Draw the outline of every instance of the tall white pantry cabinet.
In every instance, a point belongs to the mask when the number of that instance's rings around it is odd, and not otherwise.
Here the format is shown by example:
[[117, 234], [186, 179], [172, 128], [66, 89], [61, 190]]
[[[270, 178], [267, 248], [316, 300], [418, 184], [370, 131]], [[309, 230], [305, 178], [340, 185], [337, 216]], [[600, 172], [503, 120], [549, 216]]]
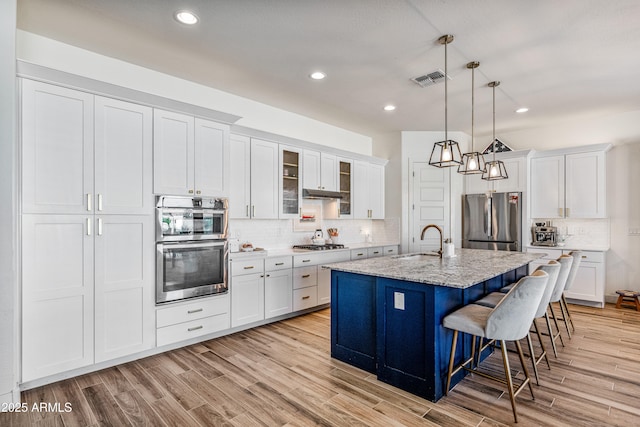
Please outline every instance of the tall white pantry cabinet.
[[154, 227], [152, 185], [152, 108], [25, 79], [21, 79], [22, 181], [22, 383], [57, 373], [149, 349], [154, 346], [155, 329], [153, 305], [154, 255]]

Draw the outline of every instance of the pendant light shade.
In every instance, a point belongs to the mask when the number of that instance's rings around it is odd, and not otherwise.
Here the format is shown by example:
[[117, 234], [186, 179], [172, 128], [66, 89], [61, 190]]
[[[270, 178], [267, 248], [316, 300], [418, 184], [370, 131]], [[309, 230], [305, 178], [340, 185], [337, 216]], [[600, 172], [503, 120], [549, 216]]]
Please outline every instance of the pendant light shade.
[[483, 173], [485, 166], [484, 156], [479, 152], [474, 151], [474, 92], [475, 82], [474, 80], [475, 68], [479, 67], [479, 62], [475, 61], [467, 63], [467, 68], [471, 69], [472, 73], [472, 86], [471, 90], [472, 96], [471, 135], [471, 151], [462, 155], [462, 163], [458, 168], [458, 172], [465, 175], [478, 174]]
[[447, 82], [448, 78], [447, 69], [447, 45], [454, 40], [454, 35], [444, 35], [437, 40], [445, 46], [445, 68], [444, 72], [445, 92], [445, 136], [444, 141], [436, 142], [433, 147], [429, 163], [430, 165], [442, 168], [447, 167], [457, 166], [462, 164], [462, 157], [458, 142], [448, 139], [447, 116], [448, 112], [447, 105]]
[[505, 166], [503, 162], [495, 159], [495, 143], [496, 139], [495, 134], [495, 88], [501, 83], [498, 81], [493, 81], [487, 85], [492, 88], [493, 92], [493, 136], [492, 145], [493, 157], [492, 161], [486, 162], [484, 170], [482, 175], [482, 179], [491, 181], [495, 180], [508, 179], [508, 175]]

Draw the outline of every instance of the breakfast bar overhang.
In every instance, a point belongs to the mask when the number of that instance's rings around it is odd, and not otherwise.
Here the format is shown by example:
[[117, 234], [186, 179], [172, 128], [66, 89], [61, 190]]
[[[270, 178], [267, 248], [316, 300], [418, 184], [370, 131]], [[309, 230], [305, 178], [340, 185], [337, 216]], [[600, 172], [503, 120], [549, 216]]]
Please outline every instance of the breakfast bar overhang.
[[[435, 402], [444, 395], [452, 333], [442, 326], [442, 319], [449, 313], [525, 276], [530, 262], [539, 258], [542, 254], [466, 249], [457, 249], [455, 257], [443, 258], [429, 254], [411, 254], [346, 262], [325, 266], [332, 269], [331, 308], [331, 353], [332, 357], [377, 375], [377, 379]], [[458, 345], [456, 352], [456, 363], [471, 355], [471, 338], [466, 336]], [[463, 370], [451, 380], [453, 385], [464, 377]]]

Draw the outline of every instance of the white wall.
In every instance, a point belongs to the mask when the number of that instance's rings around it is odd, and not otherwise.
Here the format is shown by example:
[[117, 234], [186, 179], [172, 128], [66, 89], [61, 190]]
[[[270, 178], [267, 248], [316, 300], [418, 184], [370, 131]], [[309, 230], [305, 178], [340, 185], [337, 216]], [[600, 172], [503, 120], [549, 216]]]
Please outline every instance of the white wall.
[[0, 259], [0, 403], [17, 402], [19, 398], [17, 387], [17, 328], [16, 315], [18, 282], [16, 253], [17, 231], [16, 223], [15, 170], [16, 137], [15, 130], [16, 117], [15, 112], [16, 107], [15, 50], [16, 15], [16, 0], [2, 0], [0, 4], [0, 66], [0, 201]]
[[242, 97], [102, 55], [21, 30], [17, 31], [17, 56], [20, 60], [136, 90], [243, 117], [236, 124], [247, 127], [367, 155], [372, 155], [372, 141], [371, 137], [353, 132]]

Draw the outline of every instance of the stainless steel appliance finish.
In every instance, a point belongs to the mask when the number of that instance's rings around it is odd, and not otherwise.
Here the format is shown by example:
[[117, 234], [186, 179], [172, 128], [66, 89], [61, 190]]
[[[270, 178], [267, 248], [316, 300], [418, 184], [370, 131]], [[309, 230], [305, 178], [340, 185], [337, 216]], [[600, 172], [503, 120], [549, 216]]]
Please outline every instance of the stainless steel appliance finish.
[[319, 245], [313, 244], [309, 244], [311, 245], [294, 245], [292, 249], [310, 250], [314, 250], [318, 251], [325, 250], [344, 249], [346, 247], [342, 244], [323, 244]]
[[522, 251], [522, 193], [518, 192], [509, 193], [494, 193], [489, 197], [484, 194], [473, 194], [463, 196], [463, 225], [462, 248], [516, 251]]
[[175, 241], [198, 240], [206, 239], [211, 240], [226, 239], [228, 227], [228, 200], [224, 198], [199, 198], [164, 196], [158, 196], [156, 205], [157, 215], [156, 233], [157, 241]]
[[557, 228], [552, 226], [533, 226], [532, 229], [532, 245], [537, 246], [557, 246]]
[[228, 206], [227, 199], [217, 199], [159, 196], [157, 200], [156, 255], [156, 303], [159, 304], [208, 295], [228, 292], [228, 245], [227, 236]]

